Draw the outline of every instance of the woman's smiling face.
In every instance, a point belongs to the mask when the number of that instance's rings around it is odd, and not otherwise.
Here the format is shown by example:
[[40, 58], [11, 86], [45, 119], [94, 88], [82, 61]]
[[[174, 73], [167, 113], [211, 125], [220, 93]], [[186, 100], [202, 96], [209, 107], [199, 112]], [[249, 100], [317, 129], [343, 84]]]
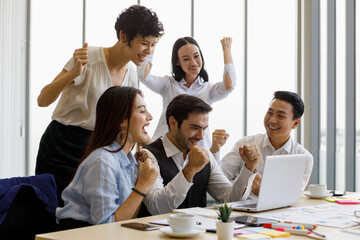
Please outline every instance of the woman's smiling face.
[[150, 122], [153, 118], [151, 114], [147, 111], [146, 105], [144, 101], [143, 97], [138, 94], [137, 94], [135, 99], [133, 111], [129, 122], [130, 123], [129, 132], [131, 136], [134, 143], [139, 142], [144, 142], [147, 138], [147, 132], [145, 129], [145, 127], [149, 126]]
[[180, 48], [179, 47], [178, 54], [178, 63], [182, 69], [185, 73], [185, 79], [189, 78], [191, 79], [195, 79], [198, 75], [199, 74], [202, 67], [202, 61], [199, 49], [196, 45], [188, 43]]

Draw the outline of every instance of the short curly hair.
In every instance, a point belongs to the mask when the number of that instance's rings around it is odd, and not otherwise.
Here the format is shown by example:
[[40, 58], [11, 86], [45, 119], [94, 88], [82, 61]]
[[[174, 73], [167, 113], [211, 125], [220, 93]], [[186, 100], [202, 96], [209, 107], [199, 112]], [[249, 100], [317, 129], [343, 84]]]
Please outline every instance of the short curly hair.
[[163, 24], [159, 20], [156, 13], [150, 9], [140, 5], [132, 5], [132, 6], [122, 11], [116, 20], [115, 27], [118, 40], [121, 29], [127, 35], [127, 39], [129, 46], [131, 46], [131, 42], [137, 35], [141, 35], [143, 37], [151, 36], [158, 37], [164, 34]]

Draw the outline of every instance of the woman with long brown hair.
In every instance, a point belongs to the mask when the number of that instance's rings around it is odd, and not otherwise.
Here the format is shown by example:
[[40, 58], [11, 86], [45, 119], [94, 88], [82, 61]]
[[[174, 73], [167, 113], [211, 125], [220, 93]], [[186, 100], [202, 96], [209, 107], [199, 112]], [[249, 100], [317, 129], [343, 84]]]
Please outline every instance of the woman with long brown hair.
[[131, 151], [135, 144], [143, 141], [147, 136], [146, 127], [152, 119], [151, 114], [147, 111], [141, 91], [131, 87], [111, 87], [100, 97], [97, 104], [95, 128], [90, 142], [73, 179], [61, 196], [65, 204], [63, 208], [57, 208], [56, 213], [57, 220], [61, 229], [67, 229], [82, 226], [112, 222], [136, 217], [140, 204], [159, 174], [153, 164], [154, 159], [144, 150], [138, 154], [139, 158], [136, 160]]
[[100, 47], [90, 46], [86, 43], [80, 48], [75, 50], [72, 57], [66, 64], [54, 80], [43, 88], [37, 100], [40, 107], [47, 107], [59, 98], [57, 105], [52, 116], [52, 120], [45, 131], [40, 141], [35, 170], [36, 175], [50, 173], [54, 175], [57, 187], [57, 193], [59, 201], [59, 206], [63, 206], [61, 199], [61, 194], [70, 181], [83, 154], [95, 125], [95, 110], [97, 101], [104, 91], [113, 86], [125, 86], [138, 87], [136, 71], [129, 62], [139, 66], [154, 47], [165, 31], [155, 12], [141, 5], [133, 5], [121, 12], [115, 22], [115, 26], [117, 41], [112, 47]]

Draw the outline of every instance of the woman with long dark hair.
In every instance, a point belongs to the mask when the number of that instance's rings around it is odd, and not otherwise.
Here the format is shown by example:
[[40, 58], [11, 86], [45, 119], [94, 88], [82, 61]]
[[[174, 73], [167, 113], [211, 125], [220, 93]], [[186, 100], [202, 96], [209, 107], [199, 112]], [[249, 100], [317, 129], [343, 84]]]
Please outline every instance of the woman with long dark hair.
[[142, 150], [136, 160], [131, 151], [134, 146], [147, 138], [147, 133], [145, 129], [153, 118], [147, 110], [141, 91], [131, 87], [111, 87], [99, 98], [96, 109], [96, 119], [95, 128], [89, 144], [73, 179], [63, 192], [62, 196], [65, 206], [57, 209], [56, 214], [60, 229], [64, 229], [111, 222], [137, 217], [139, 207], [148, 190], [156, 180], [158, 173], [153, 164], [154, 159], [146, 150]]
[[91, 133], [94, 129], [96, 104], [99, 98], [105, 90], [113, 86], [125, 86], [138, 87], [136, 70], [131, 66], [130, 61], [137, 65], [141, 65], [145, 58], [150, 52], [164, 32], [163, 27], [155, 12], [143, 6], [134, 5], [121, 12], [115, 23], [115, 27], [117, 39], [116, 43], [110, 47], [93, 47], [85, 43], [83, 47], [75, 50], [72, 57], [53, 81], [44, 87], [38, 97], [38, 106], [47, 107], [59, 98], [57, 105], [52, 116], [52, 120], [43, 135], [40, 141], [35, 170], [36, 175], [44, 173], [50, 173], [54, 175], [57, 186], [57, 193], [60, 207], [64, 205], [61, 199], [61, 193], [69, 183], [88, 143]]
[[[221, 41], [224, 57], [224, 76], [222, 82], [209, 82], [209, 78], [204, 66], [204, 59], [199, 45], [196, 40], [190, 37], [184, 37], [178, 39], [173, 46], [171, 64], [172, 62], [172, 76], [156, 76], [149, 74], [152, 63], [152, 55], [149, 55], [143, 64], [138, 68], [138, 77], [141, 82], [154, 92], [160, 94], [163, 98], [163, 110], [153, 137], [153, 141], [162, 136], [169, 130], [165, 118], [165, 112], [168, 105], [173, 98], [181, 94], [186, 94], [195, 96], [205, 101], [206, 103], [211, 104], [225, 98], [234, 89], [236, 81], [236, 76], [231, 51], [232, 39], [228, 37], [224, 37]], [[212, 143], [208, 127], [205, 131], [204, 139], [200, 141], [200, 145], [209, 149]]]

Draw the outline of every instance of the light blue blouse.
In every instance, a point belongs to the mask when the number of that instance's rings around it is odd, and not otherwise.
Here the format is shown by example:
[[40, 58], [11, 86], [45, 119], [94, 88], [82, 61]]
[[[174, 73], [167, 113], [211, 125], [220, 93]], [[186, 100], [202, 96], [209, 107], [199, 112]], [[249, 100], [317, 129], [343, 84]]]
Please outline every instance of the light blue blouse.
[[126, 155], [123, 150], [115, 153], [108, 152], [121, 148], [115, 140], [112, 144], [94, 151], [81, 163], [74, 178], [67, 188], [62, 192], [62, 198], [64, 201], [64, 208], [56, 208], [56, 217], [58, 222], [62, 219], [70, 218], [87, 222], [91, 224], [99, 224], [113, 222], [115, 221], [114, 213], [124, 202], [130, 194], [135, 183], [138, 172], [137, 163], [131, 151]]

